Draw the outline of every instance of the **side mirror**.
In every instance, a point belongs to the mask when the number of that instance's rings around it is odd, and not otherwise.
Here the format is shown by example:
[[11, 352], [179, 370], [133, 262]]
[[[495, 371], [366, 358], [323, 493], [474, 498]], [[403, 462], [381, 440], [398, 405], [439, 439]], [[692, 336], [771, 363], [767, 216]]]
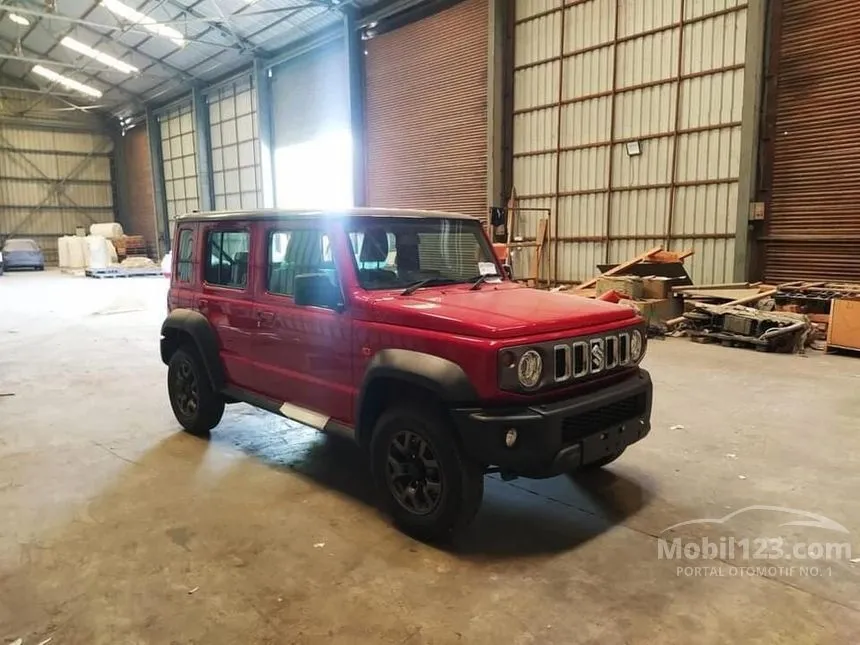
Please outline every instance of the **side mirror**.
[[320, 273], [297, 275], [294, 282], [294, 303], [299, 306], [316, 306], [341, 311], [343, 307], [340, 289], [333, 284], [328, 276]]
[[503, 271], [508, 280], [513, 280], [513, 275], [512, 266], [509, 264], [503, 264], [502, 267]]

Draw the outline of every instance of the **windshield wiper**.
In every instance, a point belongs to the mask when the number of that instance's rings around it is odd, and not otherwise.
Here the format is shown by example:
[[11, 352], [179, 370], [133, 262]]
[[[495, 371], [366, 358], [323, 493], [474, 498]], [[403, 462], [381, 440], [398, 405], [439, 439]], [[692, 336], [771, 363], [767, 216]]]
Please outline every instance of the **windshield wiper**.
[[500, 274], [494, 273], [490, 274], [485, 274], [472, 279], [473, 284], [470, 288], [470, 290], [478, 290], [482, 284], [488, 280], [488, 279], [501, 278]]
[[416, 290], [426, 286], [432, 286], [452, 284], [457, 282], [457, 280], [441, 277], [430, 277], [416, 282], [408, 286], [400, 295], [410, 295], [416, 291]]

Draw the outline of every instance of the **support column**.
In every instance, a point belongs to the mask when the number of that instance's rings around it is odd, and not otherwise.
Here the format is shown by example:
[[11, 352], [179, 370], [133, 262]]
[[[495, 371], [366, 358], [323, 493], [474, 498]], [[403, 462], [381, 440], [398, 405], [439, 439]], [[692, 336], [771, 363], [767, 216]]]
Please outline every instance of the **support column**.
[[507, 119], [505, 113], [507, 102], [506, 66], [513, 65], [509, 50], [511, 44], [508, 24], [512, 14], [512, 4], [504, 0], [488, 0], [488, 45], [487, 96], [487, 206], [505, 206], [507, 199], [507, 192], [505, 185], [506, 155], [508, 151], [505, 146]]
[[154, 209], [156, 220], [157, 241], [156, 239], [157, 252], [159, 259], [171, 249], [171, 227], [167, 214], [167, 208], [165, 191], [163, 158], [161, 144], [160, 125], [151, 108], [146, 108], [146, 124], [149, 147], [153, 186]]
[[200, 209], [204, 211], [214, 210], [214, 192], [213, 177], [211, 169], [211, 131], [210, 127], [208, 105], [199, 87], [193, 87], [192, 92], [192, 101], [196, 146], [196, 159], [198, 190]]
[[752, 225], [749, 218], [751, 205], [756, 199], [757, 193], [761, 133], [760, 131], [765, 60], [766, 56], [768, 0], [749, 0], [747, 10], [747, 26], [741, 135], [735, 251], [733, 277], [734, 281], [745, 281], [750, 277], [751, 263], [751, 252], [754, 242], [751, 238]]
[[356, 20], [356, 13], [353, 7], [344, 7], [344, 29], [348, 83], [353, 159], [352, 174], [353, 202], [355, 206], [366, 206], [365, 148], [366, 144], [365, 109], [365, 60], [364, 47]]
[[261, 173], [261, 205], [266, 208], [273, 208], [276, 204], [276, 186], [274, 170], [274, 142], [273, 111], [271, 93], [270, 68], [266, 68], [264, 62], [255, 58], [254, 63], [253, 80], [257, 101], [258, 134], [260, 145]]

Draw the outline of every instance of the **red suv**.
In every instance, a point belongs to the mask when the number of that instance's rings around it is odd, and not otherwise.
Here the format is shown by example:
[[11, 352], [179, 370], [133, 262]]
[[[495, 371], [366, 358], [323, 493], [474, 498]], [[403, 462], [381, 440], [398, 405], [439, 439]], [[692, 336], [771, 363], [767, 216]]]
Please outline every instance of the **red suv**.
[[538, 478], [606, 465], [649, 432], [652, 390], [649, 374], [638, 366], [647, 345], [643, 321], [631, 308], [528, 288], [511, 280], [496, 258], [477, 218], [446, 213], [400, 210], [352, 209], [338, 212], [265, 211], [191, 214], [177, 219], [167, 317], [161, 331], [161, 357], [168, 367], [168, 396], [177, 419], [188, 432], [204, 436], [219, 423], [226, 403], [245, 402], [327, 432], [347, 435], [367, 449], [374, 477], [386, 506], [401, 527], [427, 540], [444, 536], [470, 523], [481, 502], [485, 473]]

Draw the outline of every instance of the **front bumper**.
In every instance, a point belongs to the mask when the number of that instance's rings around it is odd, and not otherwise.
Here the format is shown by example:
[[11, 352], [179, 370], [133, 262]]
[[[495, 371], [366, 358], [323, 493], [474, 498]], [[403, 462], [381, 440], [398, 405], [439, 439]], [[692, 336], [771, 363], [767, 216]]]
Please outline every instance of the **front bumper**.
[[[470, 457], [487, 466], [495, 466], [510, 474], [536, 478], [553, 476], [593, 463], [618, 452], [646, 436], [650, 430], [650, 419], [652, 400], [652, 383], [647, 371], [640, 369], [635, 374], [621, 382], [579, 397], [554, 403], [514, 409], [492, 410], [468, 408], [451, 411], [465, 450]], [[516, 429], [518, 437], [514, 447], [505, 446], [505, 435], [510, 428]]]

